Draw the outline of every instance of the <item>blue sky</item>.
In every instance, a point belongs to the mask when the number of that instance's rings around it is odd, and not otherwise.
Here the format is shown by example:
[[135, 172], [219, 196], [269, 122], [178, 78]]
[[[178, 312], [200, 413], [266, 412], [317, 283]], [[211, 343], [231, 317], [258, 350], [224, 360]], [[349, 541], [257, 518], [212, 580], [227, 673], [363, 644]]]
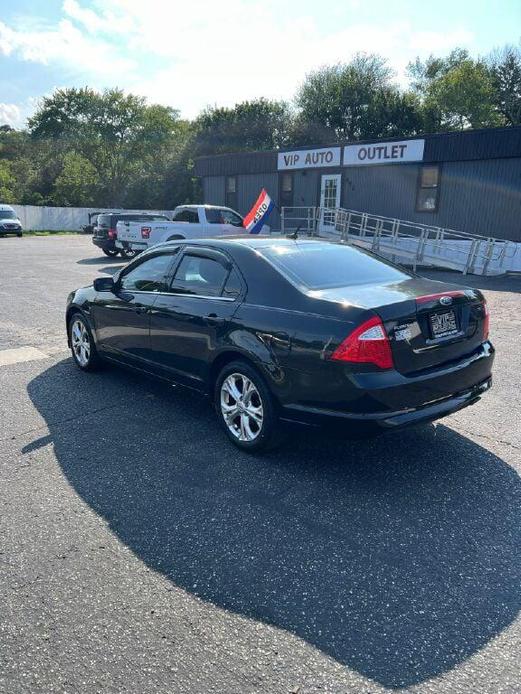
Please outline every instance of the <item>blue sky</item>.
[[476, 1], [439, 0], [429, 3], [419, 0], [330, 0], [326, 2], [307, 0], [222, 0], [195, 0], [191, 3], [167, 0], [0, 0], [0, 120], [20, 127], [42, 97], [59, 87], [88, 85], [97, 88], [116, 86], [142, 95], [152, 101], [178, 108], [184, 117], [192, 117], [207, 105], [228, 105], [259, 96], [290, 99], [306, 74], [316, 66], [348, 60], [357, 51], [379, 52], [390, 60], [399, 84], [406, 85], [405, 65], [417, 56], [444, 55], [459, 44], [478, 56], [507, 43], [519, 43], [521, 36], [521, 0]]

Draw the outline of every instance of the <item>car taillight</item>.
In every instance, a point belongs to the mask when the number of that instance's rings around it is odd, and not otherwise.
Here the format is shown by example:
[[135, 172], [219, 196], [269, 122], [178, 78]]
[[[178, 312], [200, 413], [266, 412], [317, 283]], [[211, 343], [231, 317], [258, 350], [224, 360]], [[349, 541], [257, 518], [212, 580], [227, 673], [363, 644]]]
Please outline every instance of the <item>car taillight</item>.
[[374, 316], [366, 321], [345, 338], [332, 355], [332, 360], [360, 363], [372, 363], [383, 369], [394, 368], [390, 342], [382, 322], [378, 316]]
[[141, 227], [141, 235], [143, 239], [148, 239], [150, 238], [151, 228], [152, 227]]
[[117, 230], [114, 228], [109, 228], [108, 232], [107, 233], [108, 238], [112, 239], [116, 239], [117, 237]]
[[484, 316], [483, 325], [483, 340], [487, 340], [489, 336], [490, 322], [490, 314], [486, 300], [484, 300], [483, 303]]

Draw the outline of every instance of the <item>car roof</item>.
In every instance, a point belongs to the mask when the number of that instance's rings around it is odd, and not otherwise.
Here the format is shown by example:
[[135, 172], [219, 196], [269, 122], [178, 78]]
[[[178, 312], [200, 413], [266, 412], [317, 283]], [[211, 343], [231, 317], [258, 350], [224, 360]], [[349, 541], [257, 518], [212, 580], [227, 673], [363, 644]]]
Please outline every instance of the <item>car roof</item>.
[[183, 209], [196, 210], [200, 208], [209, 209], [217, 209], [221, 210], [223, 209], [231, 211], [236, 213], [236, 211], [229, 207], [222, 205], [200, 204], [201, 205], [195, 204], [184, 204], [176, 207], [175, 209]]
[[163, 213], [146, 211], [148, 212], [132, 212], [127, 211], [123, 212], [104, 212], [96, 213], [100, 216], [112, 216], [123, 217], [130, 216], [134, 217], [139, 216], [167, 216]]
[[14, 211], [13, 207], [7, 204], [0, 204], [0, 210], [3, 211]]
[[278, 248], [282, 247], [298, 249], [304, 246], [308, 247], [311, 245], [318, 247], [324, 247], [329, 246], [334, 242], [324, 239], [309, 239], [311, 238], [293, 239], [272, 235], [258, 235], [240, 234], [240, 235], [221, 237], [193, 239], [181, 239], [166, 242], [160, 246], [177, 245], [182, 244], [210, 246], [211, 245], [217, 248], [233, 248], [238, 246], [250, 248], [254, 250], [264, 248], [276, 247]]

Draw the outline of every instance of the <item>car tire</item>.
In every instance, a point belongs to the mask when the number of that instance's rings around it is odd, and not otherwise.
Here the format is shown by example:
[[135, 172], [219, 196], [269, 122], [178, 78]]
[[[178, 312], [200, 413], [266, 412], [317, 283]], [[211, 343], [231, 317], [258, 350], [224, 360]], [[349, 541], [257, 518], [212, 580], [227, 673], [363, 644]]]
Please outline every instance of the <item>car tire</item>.
[[20, 238], [22, 238], [22, 233], [17, 233], [17, 237]]
[[229, 439], [240, 449], [249, 452], [256, 452], [273, 448], [281, 442], [281, 430], [275, 401], [261, 374], [253, 367], [245, 361], [235, 361], [226, 365], [221, 371], [216, 381], [214, 392], [214, 403], [217, 415], [222, 426]]
[[119, 254], [119, 250], [116, 250], [102, 249], [104, 254], [109, 257], [115, 257]]
[[81, 313], [75, 311], [69, 319], [68, 328], [71, 352], [74, 361], [79, 368], [84, 371], [94, 371], [101, 367], [101, 361], [97, 351], [91, 331], [87, 322]]

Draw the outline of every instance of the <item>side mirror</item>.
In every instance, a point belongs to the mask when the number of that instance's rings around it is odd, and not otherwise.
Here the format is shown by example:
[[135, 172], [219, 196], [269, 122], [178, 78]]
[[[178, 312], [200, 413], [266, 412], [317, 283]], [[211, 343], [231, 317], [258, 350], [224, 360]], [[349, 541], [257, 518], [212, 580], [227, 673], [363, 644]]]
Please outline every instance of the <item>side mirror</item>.
[[115, 283], [113, 277], [103, 277], [99, 278], [96, 278], [93, 283], [93, 287], [95, 291], [100, 292], [113, 292], [115, 288]]

